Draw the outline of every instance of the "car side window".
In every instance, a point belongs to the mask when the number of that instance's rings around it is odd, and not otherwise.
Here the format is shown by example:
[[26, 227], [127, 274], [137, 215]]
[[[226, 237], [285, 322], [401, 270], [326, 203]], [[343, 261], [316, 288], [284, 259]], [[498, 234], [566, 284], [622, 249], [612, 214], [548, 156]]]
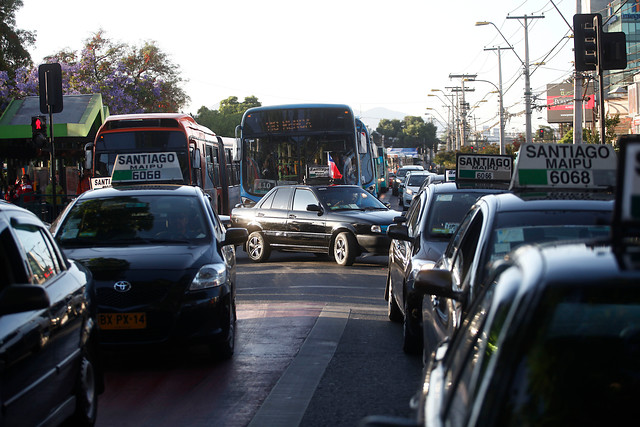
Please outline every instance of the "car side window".
[[264, 197], [260, 205], [260, 208], [266, 209], [270, 209], [272, 205], [274, 198], [274, 196], [278, 190], [276, 190]]
[[285, 210], [289, 209], [289, 202], [292, 189], [284, 187], [278, 189], [276, 194], [275, 194], [273, 202], [271, 208], [274, 209], [281, 209]]
[[465, 318], [460, 330], [455, 335], [455, 343], [447, 350], [446, 371], [446, 381], [447, 387], [445, 399], [447, 411], [445, 418], [453, 425], [462, 425], [466, 424], [468, 413], [466, 412], [470, 409], [474, 390], [472, 388], [473, 373], [485, 349], [485, 343], [489, 338], [487, 317], [492, 305], [495, 286], [490, 286], [471, 311], [471, 315]]
[[319, 202], [311, 190], [299, 188], [295, 190], [293, 204], [293, 211], [306, 211], [309, 204], [313, 204], [317, 205]]
[[478, 213], [474, 215], [465, 233], [461, 236], [458, 249], [454, 256], [453, 263], [452, 273], [459, 286], [462, 287], [475, 255], [482, 227], [483, 215], [479, 209]]
[[34, 284], [42, 284], [60, 273], [60, 264], [54, 251], [52, 254], [51, 247], [47, 242], [47, 238], [43, 230], [39, 227], [31, 225], [19, 225], [14, 228], [15, 233], [25, 252], [30, 270], [30, 282]]
[[413, 237], [417, 234], [419, 230], [418, 225], [419, 221], [420, 213], [422, 209], [422, 202], [421, 198], [417, 197], [412, 204], [407, 214], [407, 222], [408, 232], [409, 236]]
[[0, 234], [0, 271], [3, 271], [0, 275], [0, 290], [6, 286], [19, 283], [25, 283], [29, 280], [25, 275], [25, 269], [18, 248], [9, 228], [7, 226]]

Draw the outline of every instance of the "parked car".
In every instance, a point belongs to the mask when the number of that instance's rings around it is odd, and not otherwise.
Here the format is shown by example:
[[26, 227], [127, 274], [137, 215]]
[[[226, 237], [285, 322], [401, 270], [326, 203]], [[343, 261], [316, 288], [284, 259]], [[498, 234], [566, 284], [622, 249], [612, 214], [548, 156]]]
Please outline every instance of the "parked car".
[[231, 220], [234, 227], [245, 227], [250, 233], [245, 249], [251, 260], [255, 262], [267, 261], [272, 250], [298, 252], [306, 252], [329, 255], [340, 265], [347, 266], [352, 265], [356, 257], [362, 254], [381, 255], [388, 255], [390, 239], [386, 235], [387, 228], [400, 213], [390, 209], [378, 199], [358, 186], [350, 185], [322, 186], [292, 185], [275, 187], [268, 193], [253, 207], [239, 207], [232, 210]]
[[153, 185], [106, 188], [87, 191], [72, 202], [52, 225], [56, 240], [68, 255], [85, 264], [93, 273], [96, 284], [96, 305], [101, 344], [105, 349], [160, 344], [203, 344], [209, 346], [216, 357], [229, 359], [234, 353], [236, 312], [236, 273], [235, 246], [244, 244], [248, 235], [245, 229], [225, 228], [212, 208], [210, 200], [197, 186]]
[[424, 170], [423, 166], [419, 165], [409, 165], [407, 166], [403, 166], [399, 168], [396, 172], [395, 180], [393, 184], [392, 195], [396, 196], [400, 196], [401, 186], [404, 181], [405, 176], [408, 171], [413, 171]]
[[418, 194], [419, 190], [424, 182], [435, 174], [429, 172], [423, 171], [409, 171], [405, 177], [405, 181], [403, 187], [401, 202], [401, 206], [403, 210], [407, 210], [411, 204], [414, 197]]
[[97, 343], [97, 330], [92, 305], [94, 294], [92, 274], [80, 264], [67, 258], [59, 248], [44, 224], [31, 212], [0, 200], [0, 363], [2, 367], [0, 375], [0, 402], [2, 406], [0, 413], [0, 425], [9, 426], [57, 425], [66, 422], [76, 425], [92, 426], [96, 420], [99, 394], [105, 389]]

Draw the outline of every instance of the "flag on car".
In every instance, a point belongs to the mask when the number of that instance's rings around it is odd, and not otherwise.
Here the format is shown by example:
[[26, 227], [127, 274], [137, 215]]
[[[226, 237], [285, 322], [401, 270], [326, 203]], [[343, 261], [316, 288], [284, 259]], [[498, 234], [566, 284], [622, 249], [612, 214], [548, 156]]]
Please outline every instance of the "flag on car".
[[343, 177], [339, 170], [330, 153], [326, 153], [328, 154], [328, 163], [330, 167], [330, 174], [331, 178], [333, 178], [342, 179]]

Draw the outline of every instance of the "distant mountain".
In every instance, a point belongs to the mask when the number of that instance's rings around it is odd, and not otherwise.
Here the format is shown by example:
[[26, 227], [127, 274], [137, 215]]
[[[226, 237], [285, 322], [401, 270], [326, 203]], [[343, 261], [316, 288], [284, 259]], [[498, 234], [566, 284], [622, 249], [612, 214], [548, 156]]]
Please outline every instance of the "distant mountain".
[[377, 127], [380, 120], [383, 119], [394, 120], [392, 119], [402, 120], [410, 114], [404, 113], [390, 110], [382, 107], [378, 107], [356, 114], [371, 130], [375, 130]]

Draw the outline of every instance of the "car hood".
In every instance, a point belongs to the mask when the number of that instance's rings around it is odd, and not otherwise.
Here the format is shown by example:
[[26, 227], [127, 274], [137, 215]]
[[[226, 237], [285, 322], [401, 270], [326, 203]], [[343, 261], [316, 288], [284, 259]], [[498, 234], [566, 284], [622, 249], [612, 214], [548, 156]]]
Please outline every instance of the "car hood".
[[164, 271], [182, 271], [198, 268], [206, 263], [221, 262], [214, 249], [211, 245], [170, 245], [164, 246], [156, 245], [153, 246], [107, 247], [85, 248], [74, 248], [64, 249], [66, 256], [79, 262], [91, 270], [97, 281], [104, 275], [111, 276], [117, 272], [146, 270], [151, 272]]

